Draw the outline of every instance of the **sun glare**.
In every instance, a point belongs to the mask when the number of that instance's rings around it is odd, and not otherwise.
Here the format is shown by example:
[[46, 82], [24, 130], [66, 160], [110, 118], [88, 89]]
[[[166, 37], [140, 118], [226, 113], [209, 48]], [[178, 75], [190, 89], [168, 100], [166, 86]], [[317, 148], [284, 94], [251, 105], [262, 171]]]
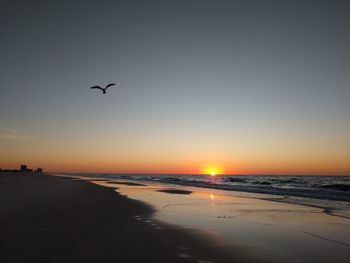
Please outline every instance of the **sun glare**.
[[222, 174], [223, 171], [222, 168], [217, 165], [213, 165], [209, 166], [203, 167], [202, 172], [204, 174], [209, 175], [213, 177], [218, 176], [216, 175]]

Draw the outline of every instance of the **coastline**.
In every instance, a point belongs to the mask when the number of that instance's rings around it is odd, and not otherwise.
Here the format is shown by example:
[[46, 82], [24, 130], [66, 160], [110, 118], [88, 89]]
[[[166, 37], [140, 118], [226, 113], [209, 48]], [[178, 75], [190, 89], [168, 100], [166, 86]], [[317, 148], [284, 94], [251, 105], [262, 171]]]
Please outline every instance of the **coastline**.
[[115, 192], [116, 187], [108, 188], [99, 186], [86, 181], [43, 174], [10, 173], [6, 174], [0, 173], [0, 262], [13, 262], [107, 262], [114, 260], [125, 262], [259, 262], [256, 258], [250, 259], [244, 255], [243, 248], [231, 246], [229, 248], [217, 245], [217, 240], [211, 240], [204, 235], [196, 231], [191, 231], [163, 223], [151, 220], [152, 215], [155, 211], [152, 207], [142, 202], [133, 200]]
[[[324, 209], [324, 212], [330, 215], [337, 216], [350, 219], [350, 202], [345, 200], [349, 200], [350, 196], [348, 192], [342, 190], [341, 194], [346, 198], [343, 201], [336, 198], [328, 199], [327, 196], [321, 195], [315, 198], [306, 193], [309, 192], [304, 190], [304, 194], [300, 195], [299, 192], [293, 195], [293, 191], [285, 190], [278, 192], [254, 187], [252, 188], [244, 186], [222, 185], [216, 181], [218, 179], [209, 177], [211, 182], [209, 184], [204, 182], [191, 180], [193, 179], [183, 181], [171, 176], [166, 176], [162, 178], [160, 174], [156, 175], [150, 175], [136, 174], [134, 178], [130, 175], [118, 174], [87, 174], [81, 173], [75, 174], [66, 174], [66, 175], [75, 177], [86, 178], [92, 178], [95, 180], [114, 180], [125, 181], [130, 183], [153, 184], [158, 185], [160, 184], [165, 186], [170, 185], [180, 188], [208, 189], [208, 191], [231, 194], [238, 196], [249, 197], [276, 202], [288, 203], [289, 204], [303, 205], [311, 207]], [[315, 176], [304, 176], [308, 178], [315, 178]], [[270, 176], [262, 176], [261, 178], [272, 177]], [[233, 178], [239, 181], [243, 179]], [[283, 178], [284, 182], [287, 179]], [[324, 175], [323, 178], [327, 178]]]
[[250, 248], [250, 253], [255, 255], [257, 259], [263, 259], [268, 262], [286, 262], [290, 263], [299, 262], [347, 262], [349, 257], [350, 238], [347, 234], [350, 230], [350, 220], [345, 217], [330, 215], [324, 209], [310, 205], [294, 204], [277, 200], [268, 200], [263, 198], [243, 195], [239, 192], [226, 192], [204, 188], [186, 187], [175, 185], [153, 184], [137, 186], [123, 183], [119, 180], [95, 180], [88, 178], [93, 183], [107, 187], [120, 186], [118, 192], [135, 200], [140, 200], [152, 205], [156, 211], [153, 215], [153, 219], [179, 226], [186, 229], [194, 229], [209, 234], [211, 239], [224, 240], [221, 244], [222, 246], [237, 245]]

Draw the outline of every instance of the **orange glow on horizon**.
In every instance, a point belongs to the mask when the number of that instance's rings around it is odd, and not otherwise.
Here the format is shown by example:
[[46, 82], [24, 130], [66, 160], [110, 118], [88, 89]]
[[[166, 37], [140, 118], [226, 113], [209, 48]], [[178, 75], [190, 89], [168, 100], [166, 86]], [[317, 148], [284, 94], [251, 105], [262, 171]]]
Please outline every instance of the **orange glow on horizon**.
[[333, 159], [323, 160], [317, 157], [306, 159], [301, 157], [293, 161], [285, 160], [280, 160], [271, 157], [264, 159], [256, 157], [255, 159], [251, 160], [236, 157], [231, 159], [224, 156], [216, 156], [212, 157], [216, 162], [206, 162], [211, 156], [199, 156], [196, 154], [179, 159], [175, 156], [166, 155], [162, 156], [149, 156], [146, 158], [133, 152], [125, 154], [122, 152], [112, 152], [107, 154], [100, 149], [96, 149], [84, 152], [80, 149], [75, 149], [69, 152], [64, 149], [43, 149], [37, 152], [31, 152], [31, 149], [37, 149], [34, 147], [28, 147], [28, 151], [24, 151], [19, 152], [15, 147], [8, 149], [4, 155], [0, 155], [0, 168], [5, 169], [18, 169], [21, 163], [27, 164], [31, 168], [35, 169], [41, 167], [48, 172], [75, 172], [98, 173], [126, 173], [173, 174], [197, 174], [212, 175], [212, 180], [223, 174], [262, 175], [288, 175], [292, 176], [297, 175], [339, 175], [350, 176], [350, 167], [347, 158], [333, 160]]

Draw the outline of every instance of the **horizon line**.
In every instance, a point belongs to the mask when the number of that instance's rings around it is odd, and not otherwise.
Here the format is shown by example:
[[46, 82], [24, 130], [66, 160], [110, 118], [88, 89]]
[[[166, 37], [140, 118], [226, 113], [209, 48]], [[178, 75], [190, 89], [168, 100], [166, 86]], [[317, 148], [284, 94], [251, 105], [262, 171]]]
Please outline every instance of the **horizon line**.
[[[63, 172], [57, 172], [48, 171], [43, 173], [51, 174], [49, 173], [56, 174], [66, 174], [64, 173], [73, 174], [107, 174], [114, 175], [112, 174], [119, 175], [211, 175], [207, 173], [152, 173], [148, 172], [144, 173], [136, 172], [138, 173], [122, 172], [67, 172], [69, 171]], [[284, 173], [278, 174], [257, 174], [251, 173], [253, 174], [243, 173], [219, 173], [215, 175], [218, 176], [249, 176], [299, 176], [308, 177], [319, 176], [330, 177], [334, 176], [343, 177], [349, 177], [350, 175], [350, 174], [341, 175], [333, 174], [282, 174]]]

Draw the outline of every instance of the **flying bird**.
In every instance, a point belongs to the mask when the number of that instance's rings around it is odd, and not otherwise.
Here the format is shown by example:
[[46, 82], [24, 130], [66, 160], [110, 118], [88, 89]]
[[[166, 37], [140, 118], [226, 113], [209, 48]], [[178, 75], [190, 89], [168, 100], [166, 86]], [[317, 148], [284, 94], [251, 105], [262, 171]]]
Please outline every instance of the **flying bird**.
[[115, 83], [111, 83], [109, 84], [104, 88], [103, 88], [99, 86], [94, 86], [89, 89], [99, 89], [104, 93], [102, 94], [106, 94], [106, 90], [111, 86], [116, 85]]

